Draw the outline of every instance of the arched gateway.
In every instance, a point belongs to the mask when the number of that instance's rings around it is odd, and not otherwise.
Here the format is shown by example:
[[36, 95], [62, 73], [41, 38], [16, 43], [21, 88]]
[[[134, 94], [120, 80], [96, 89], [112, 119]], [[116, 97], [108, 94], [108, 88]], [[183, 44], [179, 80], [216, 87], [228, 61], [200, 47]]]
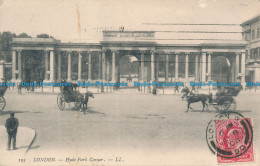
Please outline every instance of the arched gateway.
[[[156, 40], [154, 31], [103, 31], [103, 37], [101, 43], [61, 43], [60, 41], [50, 38], [14, 38], [12, 42], [12, 81], [18, 81], [33, 78], [33, 74], [29, 78], [28, 74], [34, 69], [28, 67], [28, 63], [24, 61], [27, 50], [34, 50], [38, 56], [43, 56], [44, 80], [49, 82], [54, 81], [59, 81], [64, 77], [69, 81], [73, 80], [90, 81], [98, 80], [116, 82], [120, 82], [120, 57], [127, 55], [135, 56], [138, 60], [139, 70], [139, 81], [178, 81], [187, 82], [195, 80], [205, 82], [213, 79], [216, 80], [214, 73], [217, 72], [216, 64], [213, 64], [216, 58], [221, 56], [227, 58], [230, 64], [230, 68], [229, 81], [237, 81], [239, 79], [243, 82], [245, 78], [245, 49], [246, 43], [242, 41], [240, 42], [214, 41], [206, 43], [192, 44], [159, 44]], [[77, 64], [77, 71], [71, 67]]]

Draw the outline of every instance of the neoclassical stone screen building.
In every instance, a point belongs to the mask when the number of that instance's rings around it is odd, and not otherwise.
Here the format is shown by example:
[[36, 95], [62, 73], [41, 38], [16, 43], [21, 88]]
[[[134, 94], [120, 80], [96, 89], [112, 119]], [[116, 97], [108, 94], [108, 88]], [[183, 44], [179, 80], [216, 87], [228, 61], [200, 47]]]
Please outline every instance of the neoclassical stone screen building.
[[[183, 44], [170, 43], [164, 44], [158, 42], [156, 38], [156, 31], [103, 31], [103, 36], [101, 41], [97, 43], [64, 43], [52, 38], [14, 38], [12, 42], [12, 81], [18, 81], [26, 79], [26, 62], [23, 61], [23, 56], [26, 56], [26, 51], [31, 50], [41, 52], [42, 62], [45, 66], [44, 81], [60, 81], [65, 78], [68, 81], [76, 80], [87, 81], [93, 81], [98, 80], [116, 82], [120, 82], [120, 65], [119, 61], [122, 56], [127, 55], [132, 55], [138, 59], [139, 69], [139, 81], [158, 81], [159, 77], [159, 73], [158, 56], [165, 56], [164, 64], [165, 70], [164, 81], [169, 81], [169, 73], [174, 73], [174, 81], [180, 81], [187, 82], [195, 80], [203, 82], [211, 80], [219, 81], [212, 72], [212, 65], [217, 65], [213, 63], [219, 57], [223, 57], [228, 61], [229, 69], [226, 73], [228, 76], [226, 80], [230, 82], [239, 80], [243, 82], [245, 79], [245, 55], [246, 41], [211, 41], [192, 44], [187, 43]], [[78, 68], [77, 73], [77, 77], [72, 77], [72, 58], [76, 59]], [[183, 67], [185, 72], [180, 80], [179, 67]], [[66, 75], [62, 77], [62, 71], [64, 66], [66, 66]], [[192, 70], [194, 74], [191, 76], [189, 72]]]

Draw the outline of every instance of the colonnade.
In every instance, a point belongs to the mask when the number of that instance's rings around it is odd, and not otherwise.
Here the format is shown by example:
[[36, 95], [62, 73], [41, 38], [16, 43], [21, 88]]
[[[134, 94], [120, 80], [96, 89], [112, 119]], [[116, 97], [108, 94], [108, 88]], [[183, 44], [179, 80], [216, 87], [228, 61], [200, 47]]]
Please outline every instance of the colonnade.
[[[198, 52], [194, 53], [190, 52], [162, 52], [165, 56], [165, 81], [169, 81], [169, 61], [170, 57], [175, 58], [175, 69], [171, 72], [174, 73], [175, 71], [175, 81], [179, 81], [179, 65], [184, 64], [179, 62], [180, 56], [185, 56], [185, 63], [184, 61], [185, 69], [185, 82], [189, 82], [189, 65], [190, 57], [195, 55], [195, 80], [204, 82], [210, 80], [211, 80], [211, 62], [212, 56], [215, 56], [213, 52]], [[107, 56], [108, 51], [102, 50], [98, 52], [99, 60], [98, 64], [92, 64], [92, 51], [87, 51], [88, 61], [88, 76], [87, 81], [93, 81], [92, 74], [92, 65], [99, 65], [99, 80], [105, 81], [118, 82], [120, 77], [119, 65], [120, 55], [120, 50], [111, 50], [111, 60]], [[140, 55], [139, 63], [140, 67], [139, 74], [140, 82], [147, 81], [158, 81], [159, 67], [157, 57], [160, 52], [152, 51], [137, 51]], [[55, 61], [55, 54], [54, 50], [45, 50], [45, 82], [60, 81], [61, 79], [61, 65], [65, 65], [61, 63], [61, 51], [57, 50], [57, 63]], [[12, 50], [12, 81], [22, 80], [22, 50]], [[245, 53], [241, 52], [235, 53], [235, 73], [237, 77], [241, 77], [241, 81], [244, 81], [245, 77]], [[71, 72], [72, 68], [71, 64], [72, 58], [72, 51], [66, 51], [66, 55], [68, 58], [67, 77], [67, 81], [72, 81]], [[78, 59], [78, 80], [81, 81], [82, 79], [82, 51], [77, 51]], [[148, 58], [150, 64], [148, 65], [149, 75], [150, 80], [146, 80], [144, 74], [145, 62], [144, 64], [146, 58]], [[56, 64], [57, 64], [57, 77], [55, 74]]]

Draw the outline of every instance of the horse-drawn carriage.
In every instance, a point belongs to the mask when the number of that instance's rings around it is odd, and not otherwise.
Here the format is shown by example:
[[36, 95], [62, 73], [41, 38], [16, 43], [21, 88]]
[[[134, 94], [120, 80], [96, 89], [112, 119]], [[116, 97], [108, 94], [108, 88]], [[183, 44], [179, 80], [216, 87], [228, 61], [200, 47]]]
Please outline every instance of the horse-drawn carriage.
[[235, 98], [239, 93], [242, 88], [243, 87], [239, 86], [237, 87], [220, 87], [214, 98], [214, 96], [213, 95], [212, 102], [209, 103], [212, 104], [216, 110], [221, 111], [232, 111], [236, 110], [236, 102]]
[[4, 97], [3, 97], [8, 87], [6, 86], [0, 86], [0, 111], [4, 110], [5, 106], [6, 106], [6, 102]]
[[187, 96], [186, 97], [188, 102], [188, 107], [187, 111], [189, 110], [191, 102], [192, 103], [199, 102], [201, 101], [203, 106], [203, 110], [201, 111], [204, 111], [204, 107], [208, 104], [206, 102], [214, 106], [215, 109], [219, 111], [232, 111], [236, 110], [236, 102], [235, 97], [238, 95], [242, 88], [241, 86], [237, 86], [233, 87], [218, 87], [217, 92], [213, 95], [212, 93], [208, 95], [206, 94], [195, 94], [191, 92], [190, 92], [188, 88], [185, 88], [181, 91], [184, 93], [183, 97]]
[[61, 93], [58, 94], [57, 99], [57, 103], [58, 107], [60, 110], [64, 110], [66, 102], [67, 103], [74, 103], [75, 108], [78, 109], [82, 109], [85, 115], [85, 110], [86, 112], [89, 97], [95, 98], [94, 97], [93, 93], [89, 91], [83, 94], [78, 91], [77, 90], [77, 84], [72, 84], [72, 86], [61, 86], [60, 89]]

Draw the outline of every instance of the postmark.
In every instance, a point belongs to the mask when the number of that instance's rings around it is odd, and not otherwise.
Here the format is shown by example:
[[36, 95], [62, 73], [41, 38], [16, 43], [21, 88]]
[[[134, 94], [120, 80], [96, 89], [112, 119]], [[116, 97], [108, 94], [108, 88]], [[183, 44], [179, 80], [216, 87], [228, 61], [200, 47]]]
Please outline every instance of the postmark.
[[221, 113], [215, 116], [209, 123], [207, 127], [206, 135], [206, 139], [209, 147], [212, 152], [217, 155], [217, 161], [220, 163], [248, 162], [254, 161], [253, 150], [253, 136], [252, 123], [252, 119], [243, 117], [241, 114], [234, 112], [224, 112], [226, 113]]

